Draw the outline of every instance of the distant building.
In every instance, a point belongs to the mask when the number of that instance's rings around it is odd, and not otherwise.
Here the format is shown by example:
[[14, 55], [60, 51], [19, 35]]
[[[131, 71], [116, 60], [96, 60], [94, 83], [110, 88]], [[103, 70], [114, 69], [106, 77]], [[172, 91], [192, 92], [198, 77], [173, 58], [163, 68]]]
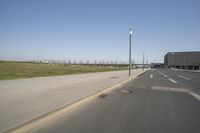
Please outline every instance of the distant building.
[[199, 70], [200, 68], [200, 51], [196, 51], [194, 52], [168, 52], [164, 57], [164, 61], [165, 67], [171, 68], [184, 69], [195, 70]]
[[151, 65], [151, 68], [164, 68], [164, 64], [162, 63], [151, 63], [150, 67]]

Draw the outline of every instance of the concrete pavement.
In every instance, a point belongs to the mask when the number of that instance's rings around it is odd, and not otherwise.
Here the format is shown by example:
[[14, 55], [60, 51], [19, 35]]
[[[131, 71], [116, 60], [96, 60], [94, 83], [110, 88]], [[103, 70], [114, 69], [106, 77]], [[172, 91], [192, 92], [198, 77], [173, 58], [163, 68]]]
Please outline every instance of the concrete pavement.
[[[64, 114], [55, 120], [45, 124], [38, 128], [32, 130], [32, 132], [41, 133], [50, 133], [57, 132], [64, 133], [68, 132], [73, 133], [122, 133], [183, 133], [200, 133], [200, 100], [189, 93], [194, 92], [198, 96], [200, 80], [198, 80], [200, 76], [199, 74], [179, 72], [167, 69], [157, 69], [155, 70], [151, 70], [147, 72], [135, 79], [105, 95], [105, 96], [96, 98], [95, 100], [91, 101], [86, 104], [79, 107], [68, 113]], [[190, 79], [184, 78], [180, 78], [180, 76], [189, 77], [190, 74]]]
[[[44, 77], [24, 79], [10, 80], [0, 81], [0, 118], [1, 116], [0, 123], [0, 132], [7, 131], [7, 130], [20, 125], [40, 116], [41, 116], [61, 107], [66, 106], [74, 102], [111, 86], [117, 83], [128, 79], [128, 71], [117, 71], [113, 72], [92, 73], [88, 74], [81, 74], [62, 76], [58, 76]], [[132, 71], [133, 77], [138, 75], [143, 72], [140, 68]]]

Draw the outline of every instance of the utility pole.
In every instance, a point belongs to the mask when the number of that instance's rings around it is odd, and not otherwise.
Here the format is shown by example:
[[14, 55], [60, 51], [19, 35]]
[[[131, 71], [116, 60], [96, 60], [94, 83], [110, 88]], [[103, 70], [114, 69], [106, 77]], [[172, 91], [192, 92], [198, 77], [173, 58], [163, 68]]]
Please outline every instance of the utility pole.
[[145, 56], [143, 51], [143, 53], [143, 72], [144, 70], [144, 62]]
[[131, 74], [131, 41], [132, 29], [130, 27], [129, 38], [129, 77]]

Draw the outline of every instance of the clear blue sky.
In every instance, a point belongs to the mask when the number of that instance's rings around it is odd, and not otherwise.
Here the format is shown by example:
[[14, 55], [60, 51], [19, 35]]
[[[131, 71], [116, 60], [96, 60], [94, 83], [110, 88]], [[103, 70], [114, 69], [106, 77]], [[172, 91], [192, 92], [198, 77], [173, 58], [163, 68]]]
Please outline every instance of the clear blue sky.
[[13, 60], [46, 59], [56, 59], [63, 60], [67, 59], [112, 60], [128, 60], [128, 42], [129, 26], [134, 27], [132, 39], [133, 43], [132, 51], [134, 60], [138, 63], [142, 62], [142, 53], [145, 52], [145, 55], [148, 56], [149, 62], [163, 62], [163, 56], [169, 51], [200, 51], [200, 0], [113, 0], [42, 0], [0, 0], [0, 59]]

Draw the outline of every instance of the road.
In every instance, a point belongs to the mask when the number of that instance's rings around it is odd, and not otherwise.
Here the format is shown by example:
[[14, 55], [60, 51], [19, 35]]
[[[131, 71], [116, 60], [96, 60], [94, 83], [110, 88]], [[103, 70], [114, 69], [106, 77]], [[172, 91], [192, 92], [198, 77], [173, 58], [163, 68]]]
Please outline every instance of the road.
[[[129, 79], [128, 71], [115, 71], [113, 72], [105, 72], [84, 74], [80, 74], [59, 76], [42, 77], [34, 78], [23, 79], [9, 80], [0, 81], [0, 132], [3, 132], [28, 122], [34, 119], [42, 116], [59, 108], [66, 106], [86, 97], [92, 94], [102, 90], [122, 81]], [[136, 76], [144, 71], [141, 69], [136, 69], [132, 71], [132, 77]]]
[[75, 109], [72, 111], [64, 114], [51, 122], [42, 124], [41, 126], [32, 130], [32, 132], [41, 133], [52, 133], [56, 132], [65, 133], [200, 133], [200, 101], [199, 97], [200, 91], [200, 73], [186, 72], [178, 71], [167, 69], [154, 69], [146, 72], [142, 75], [107, 94], [98, 97], [84, 105]]

